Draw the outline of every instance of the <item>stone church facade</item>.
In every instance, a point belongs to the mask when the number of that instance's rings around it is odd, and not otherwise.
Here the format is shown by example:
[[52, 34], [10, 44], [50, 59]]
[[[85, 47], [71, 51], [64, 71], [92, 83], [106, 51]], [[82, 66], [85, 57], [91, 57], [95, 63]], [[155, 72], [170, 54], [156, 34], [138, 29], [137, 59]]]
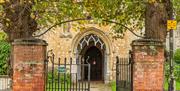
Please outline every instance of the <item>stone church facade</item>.
[[93, 72], [91, 71], [91, 80], [98, 81], [102, 81], [105, 83], [115, 80], [115, 78], [116, 56], [123, 57], [128, 57], [129, 55], [129, 50], [131, 50], [131, 46], [132, 40], [137, 39], [133, 34], [128, 31], [125, 32], [123, 37], [117, 36], [117, 34], [114, 34], [112, 29], [111, 26], [100, 26], [96, 24], [89, 24], [85, 25], [83, 30], [76, 30], [71, 27], [71, 24], [68, 23], [68, 24], [63, 25], [67, 27], [58, 27], [54, 29], [53, 29], [42, 36], [40, 38], [44, 40], [48, 43], [48, 50], [52, 50], [55, 54], [55, 59], [61, 58], [62, 59], [66, 58], [68, 59], [72, 58], [74, 63], [79, 58], [83, 58], [88, 61], [91, 65], [91, 69]]

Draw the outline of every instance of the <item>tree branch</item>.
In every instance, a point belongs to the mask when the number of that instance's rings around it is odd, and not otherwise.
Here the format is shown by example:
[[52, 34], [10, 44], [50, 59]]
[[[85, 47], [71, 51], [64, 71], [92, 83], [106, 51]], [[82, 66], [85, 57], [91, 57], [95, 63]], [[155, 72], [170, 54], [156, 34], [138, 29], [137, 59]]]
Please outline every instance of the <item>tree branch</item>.
[[[71, 20], [65, 21], [58, 23], [55, 24], [50, 27], [42, 33], [38, 35], [35, 35], [34, 33], [33, 37], [39, 37], [43, 35], [53, 28], [53, 27], [57, 27], [55, 26], [63, 24], [65, 23], [77, 21], [86, 20], [91, 20], [93, 19], [89, 16], [86, 18], [82, 18]], [[133, 31], [133, 30], [124, 25], [120, 23], [108, 20], [101, 20], [103, 21], [116, 24], [120, 25], [128, 30], [133, 34], [138, 37], [142, 38], [146, 38], [143, 36], [141, 36], [137, 34], [134, 32]]]

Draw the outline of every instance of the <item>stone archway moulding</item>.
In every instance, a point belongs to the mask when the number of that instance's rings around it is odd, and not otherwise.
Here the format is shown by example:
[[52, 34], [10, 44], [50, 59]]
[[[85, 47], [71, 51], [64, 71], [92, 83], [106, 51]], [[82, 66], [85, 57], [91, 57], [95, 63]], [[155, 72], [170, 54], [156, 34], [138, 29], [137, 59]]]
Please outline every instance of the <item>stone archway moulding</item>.
[[110, 55], [111, 51], [112, 46], [111, 48], [112, 45], [109, 44], [111, 44], [109, 39], [104, 32], [99, 29], [92, 27], [88, 27], [90, 28], [86, 28], [84, 31], [80, 32], [77, 34], [76, 35], [73, 40], [72, 43], [71, 47], [72, 45], [71, 49], [72, 47], [71, 51], [74, 55], [75, 53], [76, 55], [77, 47], [81, 39], [87, 35], [92, 34], [96, 35], [105, 43], [106, 49], [106, 54]]
[[92, 27], [88, 27], [90, 28], [87, 28], [83, 31], [78, 33], [74, 38], [72, 42], [71, 53], [73, 54], [72, 56], [73, 58], [77, 58], [79, 56], [78, 49], [77, 50], [78, 45], [82, 38], [83, 38], [88, 35], [93, 34], [97, 36], [104, 42], [105, 46], [105, 50], [104, 63], [104, 81], [105, 83], [109, 83], [110, 79], [110, 75], [111, 73], [110, 68], [111, 56], [110, 58], [111, 50], [112, 46], [110, 41], [106, 34], [102, 31], [99, 29]]

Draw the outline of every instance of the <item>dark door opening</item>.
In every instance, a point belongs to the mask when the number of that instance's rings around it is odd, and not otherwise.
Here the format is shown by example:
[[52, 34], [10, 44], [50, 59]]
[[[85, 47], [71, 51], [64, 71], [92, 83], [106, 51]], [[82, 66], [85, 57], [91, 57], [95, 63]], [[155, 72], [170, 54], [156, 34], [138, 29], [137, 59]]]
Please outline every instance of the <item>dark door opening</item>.
[[[86, 51], [84, 55], [86, 61], [89, 55], [88, 64], [89, 62], [91, 66], [90, 73], [90, 77], [91, 81], [98, 81], [103, 80], [103, 63], [102, 59], [103, 60], [101, 51], [95, 46], [91, 46], [93, 47], [89, 47]], [[88, 70], [86, 67], [84, 70], [84, 79], [87, 80], [88, 78]], [[87, 62], [84, 63], [87, 64]]]

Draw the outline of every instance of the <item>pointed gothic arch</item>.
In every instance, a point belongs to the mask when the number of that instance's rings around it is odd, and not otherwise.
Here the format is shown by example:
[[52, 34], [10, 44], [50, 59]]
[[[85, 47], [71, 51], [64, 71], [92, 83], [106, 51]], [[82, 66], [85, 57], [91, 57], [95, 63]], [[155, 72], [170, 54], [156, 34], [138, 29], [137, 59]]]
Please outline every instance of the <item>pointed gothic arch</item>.
[[[104, 74], [103, 77], [104, 75], [103, 79], [104, 77], [103, 81], [106, 83], [108, 83], [110, 78], [109, 76], [111, 71], [110, 70], [110, 65], [109, 67], [110, 63], [109, 63], [110, 61], [108, 60], [111, 60], [110, 53], [111, 55], [111, 47], [112, 49], [111, 45], [112, 47], [110, 40], [106, 34], [106, 33], [103, 32], [103, 31], [93, 27], [89, 27], [91, 28], [86, 28], [84, 31], [80, 32], [77, 34], [76, 35], [73, 40], [72, 43], [71, 47], [72, 49], [71, 48], [72, 57], [77, 58], [80, 56], [81, 56], [80, 53], [83, 47], [84, 46], [88, 45], [90, 41], [90, 40], [94, 42], [94, 45], [99, 44], [100, 44], [101, 48], [104, 48]], [[81, 48], [78, 48], [79, 47]]]
[[109, 56], [111, 52], [112, 45], [110, 45], [111, 43], [108, 37], [106, 36], [108, 35], [101, 30], [93, 27], [88, 27], [90, 28], [86, 28], [84, 31], [80, 32], [77, 34], [76, 35], [73, 40], [72, 42], [72, 46], [71, 49], [72, 47], [71, 51], [72, 53], [76, 53], [77, 50], [76, 50], [79, 43], [81, 39], [88, 35], [93, 34], [99, 37], [104, 43], [106, 47], [106, 52]]

